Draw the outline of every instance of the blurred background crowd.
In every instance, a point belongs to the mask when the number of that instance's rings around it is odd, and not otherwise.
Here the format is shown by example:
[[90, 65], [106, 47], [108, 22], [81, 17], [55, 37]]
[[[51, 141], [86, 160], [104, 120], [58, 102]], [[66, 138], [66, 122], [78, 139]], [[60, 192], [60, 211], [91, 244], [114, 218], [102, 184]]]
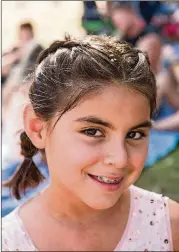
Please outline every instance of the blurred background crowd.
[[[147, 161], [141, 177], [137, 182], [141, 187], [161, 193], [166, 195], [179, 202], [179, 189], [178, 185], [179, 179], [179, 70], [179, 3], [172, 1], [112, 1], [2, 1], [2, 73], [1, 78], [2, 100], [2, 180], [5, 181], [15, 172], [22, 158], [20, 154], [19, 141], [19, 133], [23, 128], [22, 111], [25, 104], [28, 100], [28, 88], [30, 76], [32, 75], [36, 59], [41, 51], [54, 40], [60, 39], [64, 37], [65, 33], [78, 37], [87, 34], [103, 35], [105, 34], [117, 37], [119, 41], [125, 40], [148, 53], [149, 59], [157, 80], [157, 110], [154, 119], [154, 125], [150, 135], [149, 151]], [[30, 189], [19, 202], [12, 198], [8, 188], [2, 187], [2, 216], [6, 215], [14, 209], [17, 205], [22, 203], [48, 184], [48, 172], [45, 162], [36, 155], [35, 161], [47, 178], [47, 180], [36, 189]]]

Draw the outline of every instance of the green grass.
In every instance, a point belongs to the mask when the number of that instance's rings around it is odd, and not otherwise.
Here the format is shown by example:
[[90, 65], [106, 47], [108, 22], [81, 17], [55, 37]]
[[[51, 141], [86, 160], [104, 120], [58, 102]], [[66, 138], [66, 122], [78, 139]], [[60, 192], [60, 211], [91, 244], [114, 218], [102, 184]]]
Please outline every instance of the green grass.
[[178, 202], [179, 202], [179, 146], [175, 151], [171, 153], [165, 158], [159, 161], [154, 165], [151, 167], [144, 169], [140, 177], [136, 183], [135, 184], [140, 187], [148, 190], [163, 194]]

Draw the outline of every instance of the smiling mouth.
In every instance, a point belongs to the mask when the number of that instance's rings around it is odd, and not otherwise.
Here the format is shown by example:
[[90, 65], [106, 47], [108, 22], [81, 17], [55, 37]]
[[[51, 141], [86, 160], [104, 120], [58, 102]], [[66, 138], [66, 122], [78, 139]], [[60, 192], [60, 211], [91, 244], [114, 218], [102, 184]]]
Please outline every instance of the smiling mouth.
[[102, 176], [98, 176], [90, 174], [87, 175], [92, 178], [93, 179], [94, 179], [103, 184], [108, 184], [108, 185], [112, 184], [115, 185], [120, 183], [123, 178], [124, 177], [118, 178], [113, 178], [113, 179], [108, 177]]

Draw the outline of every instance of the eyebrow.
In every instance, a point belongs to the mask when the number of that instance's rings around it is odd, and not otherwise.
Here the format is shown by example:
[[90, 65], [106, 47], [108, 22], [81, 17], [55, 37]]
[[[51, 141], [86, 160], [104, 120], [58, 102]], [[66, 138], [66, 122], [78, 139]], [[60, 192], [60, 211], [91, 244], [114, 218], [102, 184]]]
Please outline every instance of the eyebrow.
[[79, 118], [76, 120], [74, 121], [79, 122], [85, 122], [90, 123], [97, 124], [107, 127], [111, 129], [114, 129], [113, 125], [108, 122], [106, 122], [97, 117], [91, 116], [86, 116], [88, 117], [83, 117]]
[[151, 128], [152, 126], [152, 125], [151, 121], [146, 121], [141, 123], [137, 125], [136, 125], [129, 130], [133, 130], [139, 128]]
[[[86, 117], [82, 117], [75, 120], [77, 122], [83, 122], [96, 124], [101, 125], [108, 128], [112, 129], [116, 129], [115, 128], [111, 123], [104, 121], [97, 117], [93, 116], [88, 116]], [[139, 128], [151, 128], [152, 126], [152, 125], [151, 121], [145, 121], [141, 123], [132, 127], [132, 128], [129, 129], [132, 130]]]

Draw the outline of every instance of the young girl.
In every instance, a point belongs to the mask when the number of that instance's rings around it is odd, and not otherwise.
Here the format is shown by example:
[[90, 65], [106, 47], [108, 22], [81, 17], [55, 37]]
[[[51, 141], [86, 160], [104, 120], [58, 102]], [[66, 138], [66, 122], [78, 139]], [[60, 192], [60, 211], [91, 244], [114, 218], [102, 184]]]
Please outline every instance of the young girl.
[[155, 109], [156, 101], [156, 90], [155, 79], [151, 71], [148, 59], [144, 53], [124, 42], [120, 43], [113, 38], [93, 36], [88, 36], [81, 40], [73, 40], [69, 37], [62, 41], [56, 41], [47, 49], [43, 51], [38, 60], [34, 76], [29, 92], [30, 103], [26, 107], [24, 111], [24, 122], [25, 130], [21, 135], [21, 147], [24, 160], [16, 173], [7, 184], [12, 190], [13, 195], [18, 199], [27, 188], [37, 186], [44, 178], [33, 162], [33, 156], [39, 151], [47, 161], [50, 177], [50, 185], [34, 198], [19, 207], [9, 215], [3, 218], [2, 227], [2, 251], [164, 251], [179, 250], [179, 236], [178, 232], [179, 218], [179, 208], [178, 204], [160, 195], [132, 186], [141, 173], [147, 155], [149, 132], [151, 125], [151, 118]]

